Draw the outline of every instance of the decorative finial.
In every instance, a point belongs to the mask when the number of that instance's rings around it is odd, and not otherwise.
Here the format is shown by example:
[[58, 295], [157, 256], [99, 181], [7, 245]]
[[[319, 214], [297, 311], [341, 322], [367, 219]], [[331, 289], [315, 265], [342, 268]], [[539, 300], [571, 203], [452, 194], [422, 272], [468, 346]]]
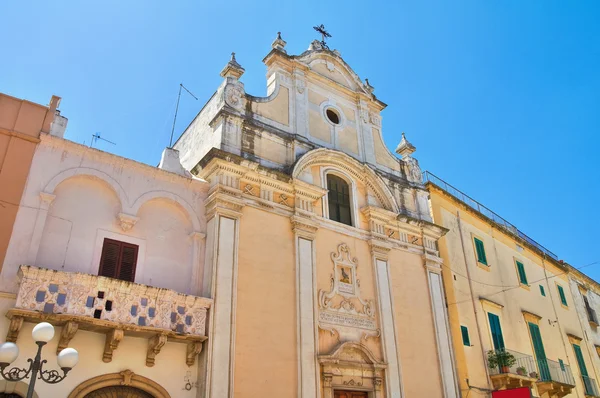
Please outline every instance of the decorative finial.
[[372, 94], [375, 88], [370, 84], [368, 78], [366, 78], [365, 81], [365, 87], [370, 94]]
[[237, 61], [235, 57], [235, 52], [232, 52], [230, 60], [221, 72], [220, 75], [225, 78], [230, 77], [238, 79], [242, 76], [245, 70]]
[[402, 132], [402, 138], [400, 142], [395, 151], [396, 153], [400, 155], [404, 158], [406, 158], [410, 157], [412, 153], [416, 152], [416, 147], [413, 145], [407, 140], [404, 132]]
[[283, 40], [281, 36], [281, 32], [277, 32], [277, 38], [273, 41], [272, 46], [273, 49], [286, 53], [285, 47], [287, 43]]
[[321, 25], [312, 27], [314, 30], [321, 34], [322, 39], [320, 43], [323, 48], [324, 49], [329, 50], [329, 48], [326, 43], [325, 39], [328, 38], [333, 37], [326, 30], [325, 26], [322, 23]]

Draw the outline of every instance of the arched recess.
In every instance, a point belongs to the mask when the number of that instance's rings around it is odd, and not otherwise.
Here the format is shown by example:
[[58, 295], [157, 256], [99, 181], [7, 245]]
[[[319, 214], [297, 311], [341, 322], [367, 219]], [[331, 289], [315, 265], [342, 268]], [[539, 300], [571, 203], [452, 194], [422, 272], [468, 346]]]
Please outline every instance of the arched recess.
[[[8, 397], [11, 394], [17, 395], [22, 397], [26, 397], [28, 388], [28, 384], [21, 381], [17, 382], [9, 382], [3, 379], [0, 382], [0, 397], [5, 393]], [[39, 398], [38, 394], [34, 390], [33, 397], [35, 398]]]
[[69, 394], [67, 398], [84, 398], [88, 394], [102, 388], [114, 386], [129, 386], [143, 391], [156, 398], [171, 398], [167, 391], [161, 386], [150, 379], [136, 374], [129, 370], [126, 370], [118, 373], [106, 374], [92, 378], [82, 383], [78, 386]]
[[342, 152], [325, 148], [320, 148], [308, 152], [301, 157], [296, 163], [293, 169], [292, 176], [299, 179], [303, 172], [312, 166], [328, 166], [337, 168], [346, 173], [367, 186], [375, 195], [383, 208], [389, 211], [399, 213], [399, 207], [394, 198], [392, 193], [379, 176], [367, 165], [362, 164], [348, 155]]
[[166, 199], [172, 201], [186, 212], [192, 224], [194, 231], [199, 232], [201, 231], [200, 219], [199, 218], [191, 205], [180, 196], [170, 192], [161, 190], [150, 191], [143, 194], [136, 199], [131, 207], [131, 214], [137, 215], [139, 210], [144, 203], [154, 199]]
[[74, 176], [90, 176], [101, 180], [110, 186], [114, 190], [120, 201], [122, 211], [127, 211], [127, 207], [129, 206], [129, 201], [126, 192], [116, 180], [108, 174], [93, 168], [78, 167], [65, 170], [53, 177], [46, 185], [42, 191], [48, 193], [52, 194], [58, 185], [62, 182]]

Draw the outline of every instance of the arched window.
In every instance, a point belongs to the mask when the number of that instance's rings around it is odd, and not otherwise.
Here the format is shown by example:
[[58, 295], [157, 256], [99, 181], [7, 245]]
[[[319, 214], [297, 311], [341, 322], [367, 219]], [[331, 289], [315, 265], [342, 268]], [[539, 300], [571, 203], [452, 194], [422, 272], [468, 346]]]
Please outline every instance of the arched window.
[[328, 203], [329, 215], [329, 219], [348, 225], [352, 226], [350, 191], [350, 186], [344, 179], [332, 174], [327, 174]]

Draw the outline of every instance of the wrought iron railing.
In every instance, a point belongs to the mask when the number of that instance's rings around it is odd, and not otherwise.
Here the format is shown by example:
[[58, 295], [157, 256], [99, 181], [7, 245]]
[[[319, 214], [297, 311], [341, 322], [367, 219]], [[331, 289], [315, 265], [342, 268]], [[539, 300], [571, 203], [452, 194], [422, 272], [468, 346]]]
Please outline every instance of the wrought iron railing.
[[429, 182], [437, 186], [481, 214], [490, 219], [511, 234], [524, 240], [529, 244], [535, 247], [548, 256], [558, 261], [558, 256], [522, 232], [515, 226], [500, 216], [496, 213], [440, 178], [427, 171], [423, 173], [423, 183]]
[[532, 356], [511, 350], [504, 350], [502, 351], [488, 354], [488, 366], [490, 369], [490, 375], [507, 374], [513, 374], [533, 378], [537, 378], [537, 369], [535, 360]]
[[575, 382], [570, 366], [561, 362], [560, 363], [552, 360], [546, 359], [537, 359], [536, 361], [538, 366], [539, 376], [538, 376], [540, 381], [550, 381], [557, 382], [573, 386], [575, 386]]
[[583, 382], [585, 389], [585, 394], [588, 396], [596, 397], [600, 397], [600, 395], [595, 379], [585, 376], [582, 375]]

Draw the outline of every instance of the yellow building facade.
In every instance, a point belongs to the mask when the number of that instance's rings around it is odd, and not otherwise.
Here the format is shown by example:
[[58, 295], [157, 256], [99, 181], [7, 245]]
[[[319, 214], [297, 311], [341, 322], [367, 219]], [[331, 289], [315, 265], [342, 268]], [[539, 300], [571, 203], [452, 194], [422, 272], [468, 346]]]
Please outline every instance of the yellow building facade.
[[426, 178], [434, 222], [448, 229], [447, 233], [439, 242], [440, 255], [443, 259], [443, 277], [453, 341], [458, 379], [462, 396], [479, 397], [491, 397], [504, 391], [527, 387], [536, 397], [581, 397], [598, 396], [598, 354], [589, 341], [592, 337], [583, 326], [582, 315], [588, 321], [579, 289], [595, 289], [596, 283], [585, 276], [585, 287], [572, 280], [574, 273], [581, 274], [495, 213], [436, 176], [427, 173]]

